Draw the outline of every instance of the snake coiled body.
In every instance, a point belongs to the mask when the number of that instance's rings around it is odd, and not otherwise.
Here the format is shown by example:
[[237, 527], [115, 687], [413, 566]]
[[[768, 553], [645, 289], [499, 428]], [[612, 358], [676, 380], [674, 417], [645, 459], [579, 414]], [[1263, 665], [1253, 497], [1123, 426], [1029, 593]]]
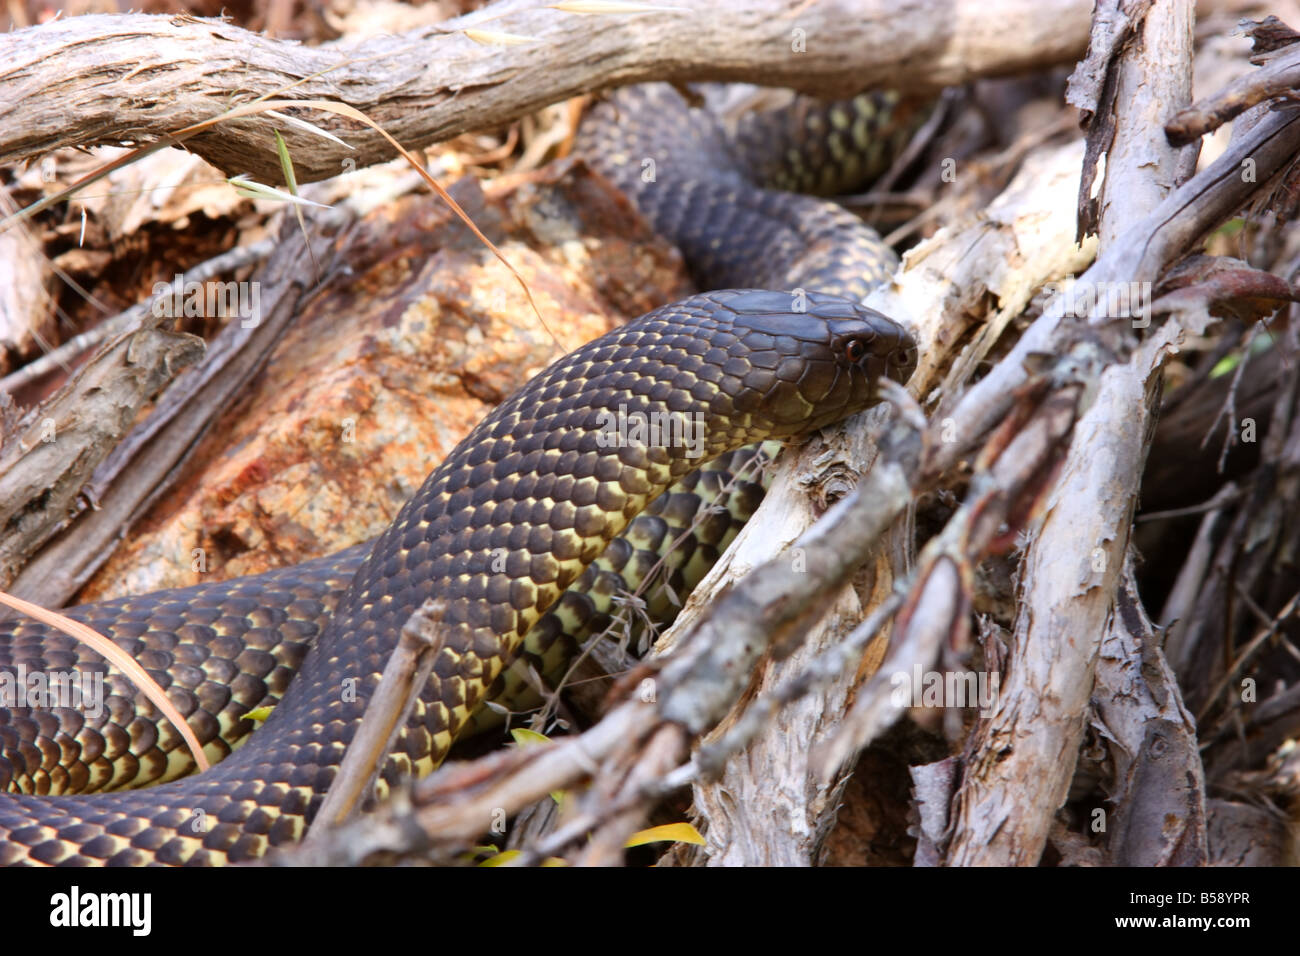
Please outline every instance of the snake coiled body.
[[[212, 771], [145, 790], [76, 797], [23, 794], [0, 797], [0, 863], [207, 864], [251, 859], [301, 836], [330, 783], [405, 620], [429, 596], [445, 599], [448, 636], [430, 680], [381, 775], [386, 785], [436, 765], [505, 666], [518, 654], [527, 634], [639, 512], [702, 462], [756, 441], [791, 437], [834, 422], [869, 405], [881, 374], [904, 380], [915, 365], [914, 344], [897, 323], [843, 299], [819, 294], [736, 290], [707, 293], [653, 312], [571, 353], [539, 375], [487, 417], [432, 474], [358, 567], [312, 650], [285, 651], [285, 621], [319, 618], [327, 611], [321, 599], [359, 558], [357, 552], [240, 582], [132, 599], [99, 613], [119, 639], [138, 634], [170, 633], [191, 658], [172, 668], [209, 717], [280, 691], [288, 673], [302, 666], [267, 723]], [[609, 413], [627, 418], [688, 423], [700, 443], [611, 442]], [[5, 714], [0, 725], [37, 752], [25, 755], [40, 767], [104, 766], [83, 752], [54, 762], [30, 741], [61, 739], [41, 729], [42, 715]], [[53, 669], [78, 656], [29, 624], [6, 631], [8, 646]], [[176, 742], [151, 748], [146, 737], [169, 733], [138, 714], [126, 713], [117, 739], [102, 738], [104, 750], [173, 754]], [[224, 739], [220, 717], [197, 729], [205, 743]], [[33, 789], [53, 789], [55, 771], [26, 777]], [[165, 759], [150, 772], [163, 779], [183, 770]], [[66, 779], [68, 787], [115, 782]]]

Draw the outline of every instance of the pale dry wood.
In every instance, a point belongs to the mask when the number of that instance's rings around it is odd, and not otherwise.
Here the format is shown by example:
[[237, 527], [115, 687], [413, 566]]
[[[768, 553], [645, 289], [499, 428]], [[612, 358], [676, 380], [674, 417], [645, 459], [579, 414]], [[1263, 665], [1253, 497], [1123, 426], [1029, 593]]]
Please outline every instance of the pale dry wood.
[[[161, 328], [155, 319], [143, 327], [121, 335], [75, 375], [58, 394], [27, 415], [15, 433], [6, 436], [0, 462], [0, 524], [6, 531], [0, 538], [0, 584], [9, 587], [32, 553], [52, 538], [79, 509], [77, 503], [92, 472], [133, 425], [141, 408], [181, 369], [196, 362], [205, 352], [201, 338]], [[43, 595], [28, 593], [13, 585], [12, 592], [44, 605]]]
[[[1168, 120], [1164, 127], [1169, 142], [1176, 146], [1191, 143], [1260, 103], [1276, 98], [1293, 99], [1300, 86], [1300, 46], [1292, 46], [1251, 58], [1261, 64], [1260, 68], [1237, 78], [1223, 88], [1180, 111]], [[1267, 20], [1260, 31], [1261, 36], [1267, 32]]]
[[1107, 807], [1097, 807], [1092, 813], [1105, 822], [1107, 863], [1122, 866], [1202, 865], [1207, 861], [1205, 783], [1194, 718], [1185, 709], [1173, 671], [1161, 650], [1161, 637], [1142, 607], [1130, 557], [1125, 566], [1109, 628], [1102, 640], [1097, 666], [1093, 724], [1109, 751], [1113, 783], [1106, 787], [1111, 814], [1106, 820]]
[[[1123, 239], [1100, 252], [1095, 263], [1077, 279], [1098, 289], [1124, 282], [1155, 282], [1162, 270], [1261, 193], [1266, 193], [1275, 178], [1291, 164], [1300, 138], [1300, 124], [1293, 113], [1272, 113], [1235, 141], [1217, 160], [1167, 197], [1160, 205], [1125, 233]], [[1027, 380], [1026, 363], [1033, 354], [1054, 354], [1075, 335], [1073, 325], [1065, 320], [1066, 298], [1058, 297], [1026, 331], [1006, 357], [961, 396], [949, 412], [956, 440], [933, 448], [925, 469], [939, 474], [969, 452], [1008, 410], [1013, 392]], [[1248, 182], [1240, 173], [1245, 159], [1253, 160], [1257, 180]], [[1095, 314], [1088, 320], [1094, 325], [1107, 323], [1107, 317]]]
[[[1195, 187], [1174, 198], [1125, 235], [1125, 240], [1102, 265], [1105, 270], [1086, 277], [1113, 278], [1109, 281], [1128, 281], [1135, 263], [1142, 271], [1138, 275], [1154, 277], [1156, 270], [1193, 243], [1206, 231], [1234, 211], [1251, 191], [1238, 188], [1242, 185], [1228, 174], [1241, 157], [1228, 157], [1223, 164], [1212, 169], [1196, 183]], [[964, 400], [954, 411], [958, 413], [988, 413], [990, 406], [996, 407], [998, 416], [1005, 411], [1013, 389], [1025, 381], [1025, 360], [1031, 352], [1042, 350], [1050, 336], [1042, 335], [1016, 349], [1012, 357], [999, 365], [998, 371], [1004, 370], [994, 397], [980, 393], [972, 406], [966, 407]], [[1278, 121], [1281, 127], [1275, 125], [1260, 131], [1249, 147], [1262, 159], [1269, 177], [1286, 164], [1295, 146], [1294, 140], [1283, 136], [1286, 121]], [[1123, 441], [1108, 455], [1094, 478], [1106, 477], [1108, 461], [1113, 468], [1117, 461], [1121, 473], [1137, 473], [1141, 466], [1141, 449], [1146, 439], [1144, 430], [1130, 431], [1127, 447]], [[1127, 421], [1135, 406], [1147, 401], [1148, 393], [1144, 387], [1120, 397], [1118, 388], [1102, 388], [1103, 393], [1108, 395], [1106, 411], [1098, 417], [1109, 426], [1116, 421]], [[1071, 703], [1065, 709], [1072, 712], [1070, 736], [1077, 750], [1077, 735], [1091, 682], [1087, 668], [1068, 667], [1069, 676], [1081, 678], [1081, 683], [1070, 683]], [[955, 442], [939, 447], [935, 459], [951, 462], [983, 432], [983, 428], [966, 432], [960, 427], [966, 416], [957, 413], [953, 419]], [[1146, 358], [1142, 375], [1119, 377], [1129, 386], [1136, 384], [1146, 385], [1159, 361], [1159, 347]], [[917, 310], [910, 315], [952, 317], [958, 310], [940, 296], [937, 308]], [[789, 831], [785, 820], [779, 820], [777, 825], [767, 828], [766, 833], [753, 839], [753, 844], [768, 847], [773, 836], [780, 838], [780, 831]], [[1061, 313], [1049, 310], [1041, 324], [1045, 330], [1055, 331], [1061, 327]], [[1078, 553], [1085, 564], [1091, 559], [1097, 538], [1089, 539], [1089, 547], [1081, 552], [1066, 547], [1061, 553]], [[743, 803], [719, 787], [720, 796], [716, 802], [719, 806], [735, 801], [732, 805]], [[1105, 524], [1127, 528], [1127, 521], [1112, 512]], [[1089, 449], [1087, 435], [1097, 435], [1095, 422], [1083, 435], [1079, 448]], [[1004, 795], [1022, 792], [1016, 789], [1024, 778], [1018, 776], [1013, 784], [1001, 791]], [[1123, 510], [1131, 507], [1132, 498], [1117, 496], [1116, 501]], [[1177, 341], [1162, 338], [1156, 340], [1160, 348], [1172, 345]], [[730, 821], [729, 836], [734, 836], [737, 831], [734, 821]], [[795, 835], [796, 841], [813, 828], [804, 827], [802, 832]], [[910, 288], [906, 282], [896, 283], [906, 293]], [[899, 315], [901, 310], [886, 305], [885, 309]], [[920, 324], [924, 340], [927, 324], [923, 320]], [[1176, 171], [1179, 167], [1175, 156], [1170, 169]], [[914, 254], [908, 258], [905, 270], [911, 265]], [[1038, 859], [1036, 854], [1026, 853], [1026, 858]], [[937, 268], [934, 274], [943, 275], [945, 270]], [[911, 289], [924, 289], [924, 285], [912, 285]], [[1069, 775], [1058, 771], [1056, 778]], [[1044, 812], [1050, 820], [1052, 809]], [[1054, 735], [1050, 732], [1046, 736], [1049, 741]], [[1073, 765], [1071, 756], [1066, 762]]]
[[329, 830], [355, 818], [367, 801], [373, 798], [375, 782], [388, 754], [393, 751], [399, 732], [406, 724], [427, 681], [438, 653], [445, 644], [446, 632], [442, 625], [448, 603], [440, 599], [429, 599], [413, 612], [402, 627], [400, 639], [387, 661], [378, 686], [368, 702], [362, 721], [349, 745], [335, 777], [313, 820], [307, 839], [313, 841], [324, 839]]
[[[66, 368], [82, 354], [97, 345], [136, 326], [149, 315], [157, 297], [152, 297], [109, 318], [42, 355], [0, 380], [0, 389], [13, 392], [54, 372], [61, 367]], [[274, 241], [268, 238], [245, 246], [237, 246], [182, 273], [182, 283], [203, 282], [216, 276], [265, 259], [274, 247]], [[0, 234], [0, 261], [3, 261], [3, 243], [10, 238], [30, 240], [30, 235], [24, 230], [16, 229]], [[37, 323], [30, 323], [26, 328], [37, 328]], [[170, 296], [173, 292], [169, 289], [162, 296]]]
[[[1150, 625], [1129, 580], [1123, 579], [1104, 607], [1104, 633], [1099, 639], [1077, 626], [1073, 615], [1080, 606], [1102, 618], [1098, 591], [1113, 558], [1109, 550], [1087, 554], [1082, 550], [1098, 527], [1126, 536], [1151, 430], [1147, 418], [1155, 384], [1166, 357], [1191, 341], [1203, 339], [1215, 323], [1205, 301], [1189, 297], [1175, 304], [1171, 295], [1154, 303], [1154, 310], [1171, 316], [1142, 342], [1130, 362], [1108, 366], [1097, 383], [1097, 402], [1079, 429], [1045, 526], [1060, 510], [1071, 519], [1055, 531], [1055, 544], [1075, 559], [1069, 563], [1045, 554], [1021, 570], [1022, 611], [1013, 636], [1013, 654], [1018, 663], [1004, 685], [992, 723], [981, 728], [959, 805], [966, 814], [968, 799], [981, 798], [973, 827], [958, 814], [951, 864], [1035, 862], [1031, 842], [1057, 830], [1053, 814], [1069, 785], [1079, 738], [1074, 718], [1088, 702], [1079, 698], [1101, 669], [1093, 695], [1094, 723], [1110, 741], [1112, 781], [1106, 788], [1121, 805], [1113, 824], [1122, 832], [1108, 836], [1110, 859], [1125, 858], [1132, 863], [1198, 863], [1206, 858], [1205, 790], [1194, 723], [1183, 707], [1180, 691], [1154, 632], [1138, 639]], [[980, 840], [994, 841], [1008, 833], [1007, 844], [986, 849]], [[1027, 556], [1032, 558], [1044, 539], [1042, 531]], [[1111, 657], [1098, 663], [1103, 639]], [[1214, 176], [1197, 177], [1213, 189]], [[1193, 218], [1197, 207], [1192, 203], [1185, 214]], [[1141, 687], [1129, 682], [1140, 674]]]
[[[810, 743], [834, 731], [849, 704], [855, 678], [851, 670], [835, 682], [786, 707], [747, 749], [729, 760], [720, 778], [695, 785], [693, 814], [708, 843], [706, 848], [681, 848], [695, 860], [713, 865], [807, 865], [812, 862], [832, 822], [846, 776], [823, 782], [808, 771]], [[775, 561], [791, 574], [806, 566], [807, 554], [790, 547], [817, 517], [813, 495], [830, 483], [855, 482], [861, 464], [875, 458], [875, 449], [866, 439], [866, 429], [859, 426], [816, 440], [792, 462], [781, 466], [761, 509], [746, 526], [738, 540], [691, 597], [677, 624], [658, 646], [662, 650], [699, 621], [698, 615], [730, 587], [767, 561]], [[782, 662], [761, 661], [752, 693], [769, 693], [803, 669], [816, 654], [840, 643], [868, 611], [851, 585], [827, 591], [819, 603], [824, 613], [795, 653]], [[868, 561], [884, 571], [876, 597], [884, 599], [892, 583], [887, 560]], [[744, 703], [702, 741], [715, 742], [739, 717]], [[873, 505], [896, 513], [907, 499], [889, 506], [884, 500]]]
[[634, 744], [657, 726], [656, 707], [650, 703], [635, 701], [620, 705], [587, 732], [547, 745], [499, 752], [470, 764], [450, 765], [417, 783], [410, 794], [399, 793], [372, 813], [339, 827], [310, 844], [299, 844], [272, 855], [259, 865], [353, 866], [396, 858], [436, 859], [436, 853], [468, 847], [495, 824], [538, 801], [588, 778], [604, 760], [620, 749]]
[[[1148, 350], [1133, 363], [1106, 368], [1097, 383], [1097, 399], [1079, 424], [1048, 509], [1021, 565], [1019, 606], [1012, 638], [1012, 666], [990, 720], [980, 727], [959, 795], [948, 862], [953, 865], [1038, 865], [1058, 808], [1064, 803], [1081, 745], [1099, 648], [1111, 616], [1130, 535], [1139, 482], [1148, 447], [1162, 355]], [[1121, 247], [1177, 184], [1179, 151], [1149, 137], [1153, 124], [1190, 102], [1193, 10], [1188, 0], [1156, 0], [1115, 64], [1114, 140], [1106, 146], [1107, 161], [1100, 206], [1102, 252]], [[1098, 15], [1099, 29], [1109, 36], [1108, 18]]]
[[[661, 727], [639, 747], [634, 763], [628, 768], [615, 763], [602, 769], [588, 791], [582, 795], [582, 807], [592, 806], [597, 822], [585, 843], [574, 853], [573, 864], [583, 866], [617, 866], [622, 864], [628, 839], [641, 827], [650, 803], [643, 794], [678, 766], [687, 748], [688, 739], [681, 727], [669, 724]], [[610, 805], [626, 807], [614, 812], [606, 810]]]
[[[898, 678], [912, 680], [916, 669], [924, 671], [934, 666], [950, 672], [963, 662], [952, 651], [969, 646], [973, 568], [1013, 531], [1032, 521], [1054, 467], [1061, 458], [1081, 413], [1091, 401], [1089, 381], [1109, 355], [1094, 343], [1082, 342], [1054, 366], [1046, 368], [1019, 397], [1012, 417], [992, 436], [976, 463], [964, 502], [920, 552], [913, 581], [907, 584], [908, 599], [898, 616], [886, 659], [859, 691], [854, 706], [836, 737], [816, 747], [815, 764], [824, 773], [840, 766], [887, 729], [907, 708], [907, 701], [894, 693]], [[943, 699], [941, 705], [955, 710], [959, 701]], [[919, 687], [908, 695], [913, 706], [918, 704]]]
[[[12, 359], [31, 351], [34, 345], [48, 347], [42, 337], [42, 330], [47, 331], [54, 304], [49, 292], [52, 277], [50, 267], [39, 244], [31, 234], [22, 230], [10, 230], [0, 235], [0, 348], [6, 356], [0, 360], [0, 371], [4, 370]], [[17, 211], [7, 191], [0, 191], [0, 217], [9, 215]]]
[[[770, 0], [735, 3], [654, 3], [647, 12], [584, 15], [541, 0], [508, 0], [442, 24], [400, 34], [310, 47], [264, 37], [215, 20], [139, 15], [74, 17], [0, 36], [0, 163], [24, 161], [63, 146], [154, 142], [262, 95], [331, 99], [359, 108], [409, 148], [510, 121], [568, 97], [615, 85], [649, 80], [744, 81], [790, 87], [824, 95], [844, 95], [872, 86], [901, 85], [915, 91], [961, 84], [979, 76], [1006, 75], [1072, 61], [1086, 45], [1090, 2], [1072, 0], [916, 0], [901, 10], [893, 0], [830, 0], [809, 5]], [[351, 150], [280, 121], [244, 119], [192, 138], [185, 145], [227, 173], [248, 172], [261, 181], [281, 181], [273, 129], [284, 135], [301, 183], [391, 158], [391, 150], [375, 133], [315, 111], [301, 117], [340, 133]], [[530, 41], [516, 45], [474, 42], [465, 30], [512, 34]]]

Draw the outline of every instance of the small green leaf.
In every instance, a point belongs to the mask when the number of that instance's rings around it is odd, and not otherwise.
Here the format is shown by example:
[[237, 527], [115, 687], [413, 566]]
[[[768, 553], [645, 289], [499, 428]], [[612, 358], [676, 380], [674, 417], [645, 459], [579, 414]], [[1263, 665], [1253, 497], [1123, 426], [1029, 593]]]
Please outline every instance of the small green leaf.
[[1235, 353], [1223, 357], [1216, 364], [1211, 371], [1209, 377], [1215, 379], [1228, 374], [1235, 370], [1241, 361], [1241, 354]]
[[1231, 237], [1238, 234], [1243, 230], [1246, 221], [1244, 217], [1238, 217], [1227, 221], [1216, 231], [1217, 234], [1227, 237]]
[[289, 192], [294, 196], [298, 196], [298, 188], [292, 162], [286, 144], [278, 130], [273, 130], [277, 146], [277, 151], [283, 175]]
[[515, 728], [511, 730], [511, 734], [514, 740], [520, 747], [551, 742], [549, 738], [543, 734], [524, 728]]
[[295, 117], [289, 116], [274, 110], [267, 110], [265, 115], [275, 117], [285, 123], [331, 141], [350, 150], [355, 148], [322, 128]]
[[516, 34], [475, 29], [464, 29], [464, 33], [468, 38], [481, 45], [518, 45], [529, 44], [537, 42], [535, 38]]
[[[513, 728], [510, 732], [517, 745], [521, 747], [550, 743], [551, 739], [545, 735], [525, 728]], [[549, 794], [557, 805], [561, 805], [563, 801], [564, 791], [553, 791]]]

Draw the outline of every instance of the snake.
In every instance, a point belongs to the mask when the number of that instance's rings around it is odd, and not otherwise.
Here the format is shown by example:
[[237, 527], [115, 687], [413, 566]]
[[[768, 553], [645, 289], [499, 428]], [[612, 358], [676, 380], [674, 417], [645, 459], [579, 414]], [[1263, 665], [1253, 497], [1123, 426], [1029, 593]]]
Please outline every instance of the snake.
[[[747, 133], [731, 131], [673, 86], [627, 87], [594, 106], [577, 139], [590, 165], [624, 191], [655, 228], [678, 244], [702, 293], [651, 311], [556, 360], [493, 410], [447, 456], [374, 543], [264, 574], [84, 605], [65, 611], [131, 650], [181, 707], [203, 746], [224, 759], [199, 775], [175, 731], [97, 655], [37, 621], [0, 621], [0, 670], [105, 672], [111, 691], [97, 720], [74, 708], [0, 708], [0, 865], [211, 865], [251, 861], [303, 837], [335, 775], [405, 622], [429, 597], [443, 599], [442, 640], [429, 678], [378, 775], [376, 797], [438, 766], [522, 653], [541, 662], [607, 617], [613, 594], [690, 531], [703, 560], [680, 562], [678, 575], [694, 581], [756, 505], [753, 483], [730, 481], [757, 443], [794, 440], [871, 406], [880, 378], [905, 382], [916, 365], [916, 343], [906, 327], [857, 301], [897, 263], [877, 234], [839, 206], [753, 182], [735, 157]], [[914, 127], [917, 115], [875, 95], [814, 113], [847, 138]], [[624, 422], [672, 422], [693, 431], [691, 441], [650, 441], [610, 432], [611, 415]], [[697, 521], [701, 497], [725, 500], [721, 522]], [[270, 699], [277, 702], [263, 725], [249, 733], [248, 711]], [[748, 126], [748, 135], [781, 146], [768, 117]], [[637, 112], [650, 122], [640, 126], [623, 121]]]

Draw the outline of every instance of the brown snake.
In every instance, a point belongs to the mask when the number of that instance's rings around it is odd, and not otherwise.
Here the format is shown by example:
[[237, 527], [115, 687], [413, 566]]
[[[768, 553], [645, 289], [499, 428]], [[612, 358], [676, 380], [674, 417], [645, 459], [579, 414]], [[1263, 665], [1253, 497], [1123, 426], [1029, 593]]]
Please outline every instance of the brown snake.
[[[802, 435], [868, 407], [881, 374], [904, 381], [915, 366], [915, 345], [904, 329], [889, 319], [843, 298], [818, 293], [729, 290], [699, 295], [649, 313], [558, 360], [494, 410], [438, 467], [374, 545], [277, 708], [245, 745], [208, 772], [145, 790], [76, 796], [0, 795], [0, 863], [208, 864], [253, 859], [271, 847], [300, 838], [333, 778], [406, 619], [429, 596], [445, 599], [448, 636], [413, 715], [381, 772], [386, 786], [437, 765], [501, 671], [518, 654], [526, 633], [643, 508], [702, 462], [756, 441]], [[642, 421], [678, 420], [698, 430], [705, 454], [694, 457], [695, 443], [610, 442], [608, 413]], [[118, 620], [120, 636], [169, 626], [163, 613], [186, 593], [132, 599], [132, 617]], [[205, 587], [216, 617], [264, 613], [239, 581]], [[20, 627], [32, 662], [54, 670], [66, 656], [37, 629]], [[257, 594], [280, 588], [291, 602], [295, 578], [329, 573], [328, 562], [284, 570]], [[782, 201], [768, 193], [744, 209], [751, 218], [780, 211]], [[810, 225], [801, 211], [789, 218], [797, 228], [849, 227], [832, 213]], [[831, 257], [819, 248], [807, 281], [820, 283]], [[731, 184], [693, 192], [699, 202], [719, 203], [717, 192], [740, 192]], [[802, 274], [787, 263], [776, 286]], [[860, 268], [863, 252], [850, 249], [847, 258]], [[178, 614], [172, 629], [193, 626]]]

